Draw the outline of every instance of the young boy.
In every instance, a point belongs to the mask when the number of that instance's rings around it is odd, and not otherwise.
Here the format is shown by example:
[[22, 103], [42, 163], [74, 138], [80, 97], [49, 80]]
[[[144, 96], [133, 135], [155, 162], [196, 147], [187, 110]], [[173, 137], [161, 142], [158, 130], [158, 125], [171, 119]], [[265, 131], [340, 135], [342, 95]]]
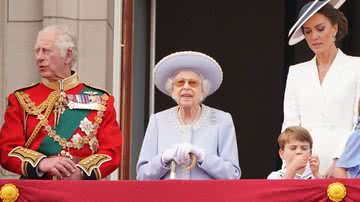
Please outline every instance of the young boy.
[[319, 158], [312, 154], [312, 148], [313, 142], [311, 137], [308, 131], [301, 127], [296, 126], [292, 127], [288, 127], [285, 131], [280, 134], [278, 138], [279, 150], [279, 154], [282, 160], [285, 161], [286, 165], [283, 169], [273, 172], [268, 176], [268, 179], [313, 179], [320, 178], [319, 169]]

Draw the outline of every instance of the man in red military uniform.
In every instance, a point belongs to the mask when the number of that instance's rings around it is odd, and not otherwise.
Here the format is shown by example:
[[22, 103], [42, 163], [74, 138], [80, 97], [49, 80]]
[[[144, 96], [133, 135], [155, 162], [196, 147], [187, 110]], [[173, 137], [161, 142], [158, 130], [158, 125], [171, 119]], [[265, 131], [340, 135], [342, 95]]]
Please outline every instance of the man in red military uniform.
[[17, 90], [8, 96], [8, 107], [5, 114], [5, 121], [0, 132], [0, 164], [6, 169], [19, 174], [24, 178], [37, 179], [102, 179], [119, 167], [121, 156], [121, 135], [114, 108], [114, 98], [106, 92], [89, 86], [79, 82], [78, 74], [70, 69], [76, 62], [76, 51], [75, 40], [66, 27], [57, 25], [47, 27], [40, 31], [34, 49], [37, 69], [42, 79], [40, 83], [29, 87]]

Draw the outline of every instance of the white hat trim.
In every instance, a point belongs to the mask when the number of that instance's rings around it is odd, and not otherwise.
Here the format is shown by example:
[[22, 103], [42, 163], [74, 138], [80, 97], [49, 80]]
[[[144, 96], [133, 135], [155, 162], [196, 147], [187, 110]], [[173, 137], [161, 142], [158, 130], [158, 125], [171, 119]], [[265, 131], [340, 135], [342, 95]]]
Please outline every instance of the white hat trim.
[[310, 11], [316, 4], [319, 0], [315, 0], [314, 2], [304, 13], [297, 21], [290, 30], [288, 34], [289, 37], [291, 34], [295, 29], [300, 22], [302, 22], [302, 20]]

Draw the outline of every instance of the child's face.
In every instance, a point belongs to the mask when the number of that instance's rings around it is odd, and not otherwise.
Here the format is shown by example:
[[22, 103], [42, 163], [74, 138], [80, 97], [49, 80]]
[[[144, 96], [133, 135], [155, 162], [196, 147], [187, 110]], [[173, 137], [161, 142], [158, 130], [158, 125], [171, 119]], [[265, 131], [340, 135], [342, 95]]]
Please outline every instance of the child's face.
[[311, 152], [310, 145], [308, 142], [306, 142], [295, 140], [290, 139], [285, 145], [284, 148], [279, 150], [279, 154], [281, 158], [281, 159], [285, 160], [288, 165], [295, 157], [299, 155], [308, 158], [311, 156]]

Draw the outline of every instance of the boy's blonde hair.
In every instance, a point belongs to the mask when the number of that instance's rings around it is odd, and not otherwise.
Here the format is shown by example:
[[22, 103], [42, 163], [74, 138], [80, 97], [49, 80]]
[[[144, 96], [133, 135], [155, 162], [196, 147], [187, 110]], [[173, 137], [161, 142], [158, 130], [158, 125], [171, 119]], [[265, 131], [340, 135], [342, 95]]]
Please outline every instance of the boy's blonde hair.
[[308, 142], [310, 145], [310, 149], [312, 149], [313, 143], [313, 142], [312, 138], [310, 134], [305, 128], [298, 126], [292, 126], [287, 128], [279, 135], [278, 139], [278, 143], [281, 150], [283, 150], [285, 146], [285, 144], [289, 142], [291, 140], [295, 140], [303, 142]]

